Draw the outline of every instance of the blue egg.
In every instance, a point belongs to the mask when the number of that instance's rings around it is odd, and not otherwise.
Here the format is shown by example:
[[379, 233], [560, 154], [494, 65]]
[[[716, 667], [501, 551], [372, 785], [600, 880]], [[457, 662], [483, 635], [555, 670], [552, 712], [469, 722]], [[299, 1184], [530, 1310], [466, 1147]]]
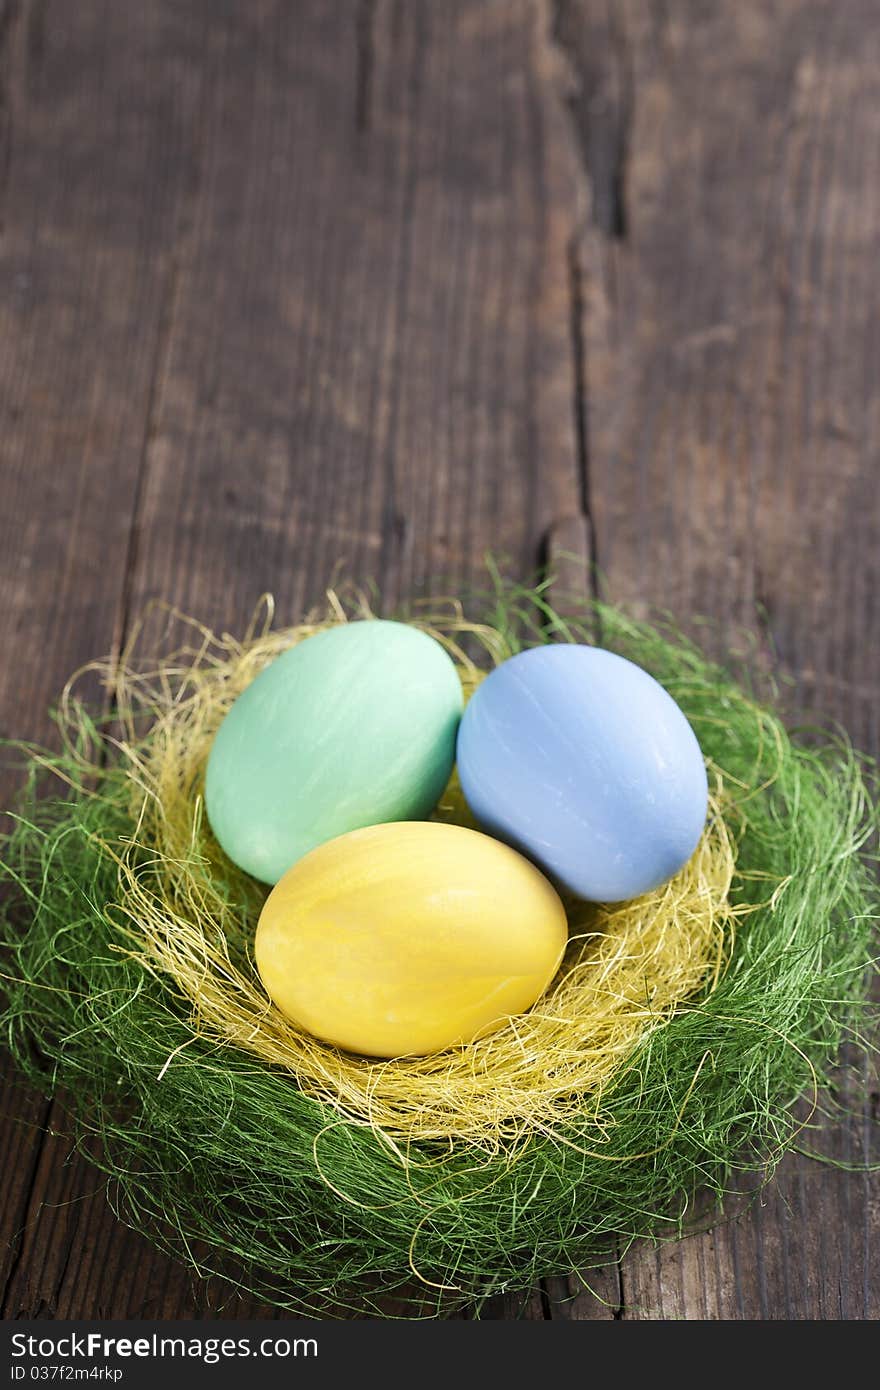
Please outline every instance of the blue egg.
[[555, 644], [523, 651], [496, 668], [475, 691], [462, 718], [457, 741], [458, 770], [464, 795], [483, 828], [520, 849], [566, 889], [588, 900], [611, 902], [633, 898], [668, 880], [687, 862], [698, 844], [706, 819], [708, 791], [704, 759], [692, 728], [672, 696], [642, 668], [613, 652], [581, 645]]

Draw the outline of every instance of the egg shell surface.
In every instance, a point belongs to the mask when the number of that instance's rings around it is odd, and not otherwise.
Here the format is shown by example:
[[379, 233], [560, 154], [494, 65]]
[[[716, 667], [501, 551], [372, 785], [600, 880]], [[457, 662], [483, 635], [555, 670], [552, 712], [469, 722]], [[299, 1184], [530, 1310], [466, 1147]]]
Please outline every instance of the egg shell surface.
[[350, 830], [375, 823], [427, 817], [444, 791], [453, 766], [456, 735], [462, 707], [461, 685], [452, 660], [439, 643], [423, 631], [402, 623], [376, 619], [354, 622], [317, 633], [280, 655], [236, 699], [217, 731], [206, 766], [205, 804], [210, 825], [222, 848], [237, 865], [263, 882], [275, 883], [296, 860], [320, 844]]
[[465, 797], [482, 827], [522, 850], [561, 886], [584, 899], [610, 902], [631, 899], [665, 882], [685, 864], [697, 846], [706, 820], [708, 792], [705, 764], [696, 736], [674, 698], [645, 670], [613, 652], [583, 645], [558, 643], [522, 651], [493, 670], [473, 694], [460, 725], [457, 748], [458, 770]]
[[470, 1041], [532, 1005], [552, 981], [568, 941], [565, 908], [551, 884], [528, 860], [506, 845], [475, 831], [444, 822], [384, 824], [348, 833], [312, 851], [287, 872], [266, 900], [255, 935], [255, 960], [265, 988], [278, 1008], [305, 1031], [342, 1049], [374, 1057], [425, 1055]]

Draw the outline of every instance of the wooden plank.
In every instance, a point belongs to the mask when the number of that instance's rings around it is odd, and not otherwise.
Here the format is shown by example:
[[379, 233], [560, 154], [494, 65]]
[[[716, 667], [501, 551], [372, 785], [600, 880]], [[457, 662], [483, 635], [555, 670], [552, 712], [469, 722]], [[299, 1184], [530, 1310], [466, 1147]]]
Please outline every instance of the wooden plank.
[[[7, 657], [0, 665], [0, 736], [51, 741], [48, 710], [70, 672], [120, 638], [129, 554], [129, 538], [143, 460], [145, 428], [161, 344], [162, 307], [169, 266], [160, 235], [173, 214], [183, 170], [168, 168], [163, 154], [192, 116], [185, 91], [145, 89], [134, 103], [126, 75], [113, 70], [112, 53], [124, 41], [134, 66], [146, 63], [159, 38], [137, 15], [105, 14], [106, 7], [86, 2], [71, 8], [6, 3], [0, 11], [0, 177], [3, 225], [0, 262], [6, 293], [0, 303], [0, 461], [4, 495], [0, 515], [0, 647]], [[0, 1302], [7, 1317], [26, 1311], [55, 1311], [51, 1277], [30, 1289], [33, 1215], [52, 1164], [62, 1186], [53, 1195], [63, 1201], [67, 1176], [55, 1142], [44, 1145], [43, 1126], [58, 1123], [58, 1109], [17, 1087], [5, 1062], [0, 1162], [5, 1179], [0, 1229]], [[65, 1213], [54, 1211], [56, 1269], [65, 1257]], [[9, 805], [17, 775], [7, 766], [0, 777], [0, 805]], [[81, 1173], [75, 1198], [95, 1188], [95, 1174]]]
[[[754, 653], [788, 680], [791, 705], [841, 722], [867, 751], [877, 753], [880, 664], [877, 453], [880, 431], [876, 250], [880, 228], [876, 161], [880, 145], [880, 40], [874, 7], [865, 0], [835, 7], [809, 0], [715, 6], [680, 0], [656, 6], [598, 0], [565, 0], [556, 30], [577, 81], [570, 109], [593, 192], [592, 217], [578, 243], [588, 427], [589, 507], [596, 539], [596, 558], [607, 594], [640, 609], [667, 607], [687, 627], [698, 613], [714, 618], [716, 651], [725, 652], [751, 629], [759, 642]], [[840, 1173], [793, 1157], [758, 1205], [729, 1228], [673, 1247], [630, 1254], [623, 1264], [625, 1317], [703, 1318], [865, 1318], [878, 1316], [875, 1240], [878, 1178]], [[863, 1159], [877, 1132], [866, 1114], [848, 1126], [825, 1127], [815, 1141], [843, 1161]]]
[[[505, 552], [516, 572], [532, 568], [549, 517], [578, 507], [580, 486], [573, 393], [569, 250], [576, 214], [576, 173], [567, 118], [557, 97], [558, 63], [547, 29], [548, 7], [529, 3], [322, 3], [176, 6], [150, 5], [139, 21], [164, 61], [114, 34], [112, 76], [137, 111], [147, 99], [163, 110], [184, 97], [192, 119], [164, 143], [164, 158], [188, 183], [168, 246], [172, 271], [139, 493], [127, 612], [137, 614], [151, 598], [162, 596], [210, 623], [240, 631], [262, 591], [275, 591], [280, 622], [295, 619], [338, 572], [378, 580], [386, 596], [458, 586], [481, 571], [484, 551]], [[86, 1199], [95, 1175], [77, 1161], [63, 1169], [49, 1151], [28, 1215], [28, 1244], [9, 1304], [22, 1315], [44, 1306], [65, 1315], [133, 1316], [148, 1303], [168, 1315], [251, 1315], [257, 1306], [219, 1285], [192, 1291], [173, 1263], [163, 1262], [110, 1218], [98, 1197]], [[63, 21], [104, 54], [100, 15], [87, 6]], [[146, 179], [128, 217], [135, 223], [153, 195]], [[89, 67], [79, 80], [89, 91], [98, 80]], [[540, 1297], [526, 1307], [543, 1317]], [[102, 159], [116, 158], [105, 137]]]
[[302, 612], [337, 571], [380, 581], [387, 596], [465, 580], [479, 569], [487, 546], [506, 551], [519, 569], [532, 564], [540, 531], [576, 487], [565, 243], [572, 211], [562, 113], [547, 97], [534, 9], [529, 5], [376, 5], [370, 31], [369, 94], [356, 126], [352, 94], [359, 90], [355, 6], [304, 6], [267, 8], [245, 55], [220, 29], [213, 36], [212, 98], [196, 224], [181, 258], [175, 332], [145, 487], [136, 600], [168, 595], [209, 620], [241, 625], [264, 588], [275, 592], [282, 618]]

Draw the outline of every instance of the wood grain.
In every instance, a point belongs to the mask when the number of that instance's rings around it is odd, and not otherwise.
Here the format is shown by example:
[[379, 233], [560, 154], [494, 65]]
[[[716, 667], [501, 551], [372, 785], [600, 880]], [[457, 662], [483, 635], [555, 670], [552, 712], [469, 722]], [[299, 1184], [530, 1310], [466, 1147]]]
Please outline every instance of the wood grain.
[[[338, 0], [200, 0], [135, 7], [94, 0], [0, 0], [0, 470], [0, 650], [0, 735], [51, 738], [45, 710], [74, 666], [121, 643], [150, 600], [161, 597], [219, 627], [240, 631], [263, 590], [275, 592], [279, 621], [292, 620], [340, 575], [378, 582], [386, 600], [478, 579], [490, 548], [517, 574], [529, 574], [557, 517], [556, 548], [593, 558], [603, 590], [639, 609], [666, 606], [687, 626], [698, 612], [713, 618], [718, 651], [744, 645], [760, 668], [783, 677], [791, 704], [840, 720], [869, 752], [880, 748], [878, 279], [879, 33], [871, 0], [746, 0], [734, 7], [654, 0]], [[494, 1300], [482, 1316], [548, 1318], [876, 1318], [877, 1181], [792, 1159], [761, 1200], [730, 1225], [659, 1252], [642, 1248], [585, 1281], [551, 1281], [525, 1298]], [[113, 1219], [95, 1171], [69, 1155], [61, 1111], [17, 1090], [4, 1091], [0, 1162], [10, 1178], [0, 1227], [4, 1316], [251, 1316], [268, 1311], [218, 1279], [202, 1284]], [[859, 1162], [876, 1139], [870, 1116], [816, 1136], [841, 1162]]]

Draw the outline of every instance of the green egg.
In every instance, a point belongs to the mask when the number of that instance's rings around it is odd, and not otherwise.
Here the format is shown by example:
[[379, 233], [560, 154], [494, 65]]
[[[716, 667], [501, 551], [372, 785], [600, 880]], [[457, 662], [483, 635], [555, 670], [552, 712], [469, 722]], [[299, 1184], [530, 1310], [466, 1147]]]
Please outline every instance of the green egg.
[[440, 798], [452, 771], [457, 730], [462, 710], [462, 690], [455, 666], [443, 647], [426, 633], [402, 623], [376, 619], [340, 625], [309, 637], [273, 661], [236, 700], [219, 727], [207, 763], [205, 802], [210, 825], [223, 850], [241, 868], [262, 881], [274, 884], [294, 862], [317, 846], [348, 831], [380, 823], [427, 818]]

